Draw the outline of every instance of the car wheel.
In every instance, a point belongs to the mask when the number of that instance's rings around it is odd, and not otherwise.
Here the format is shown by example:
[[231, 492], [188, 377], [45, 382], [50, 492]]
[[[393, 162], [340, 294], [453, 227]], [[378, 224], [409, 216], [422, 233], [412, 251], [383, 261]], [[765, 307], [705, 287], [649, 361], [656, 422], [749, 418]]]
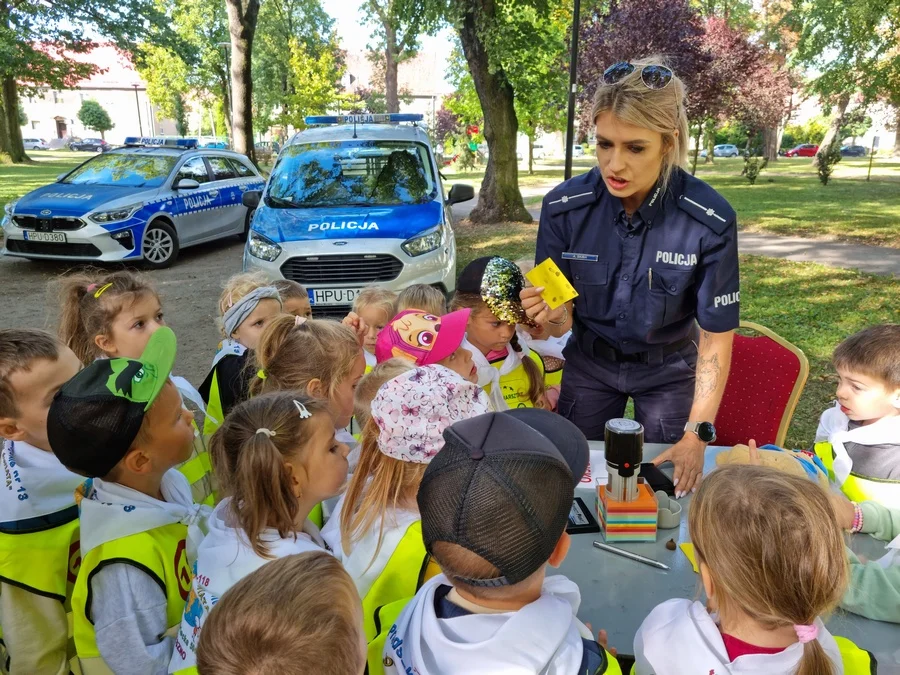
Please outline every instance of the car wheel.
[[149, 225], [144, 234], [141, 251], [145, 265], [152, 269], [160, 269], [168, 267], [176, 261], [179, 251], [179, 245], [176, 233], [172, 226], [163, 221], [156, 221]]
[[248, 209], [245, 218], [245, 223], [243, 231], [237, 235], [238, 239], [242, 242], [246, 242], [248, 238], [251, 222], [256, 209]]

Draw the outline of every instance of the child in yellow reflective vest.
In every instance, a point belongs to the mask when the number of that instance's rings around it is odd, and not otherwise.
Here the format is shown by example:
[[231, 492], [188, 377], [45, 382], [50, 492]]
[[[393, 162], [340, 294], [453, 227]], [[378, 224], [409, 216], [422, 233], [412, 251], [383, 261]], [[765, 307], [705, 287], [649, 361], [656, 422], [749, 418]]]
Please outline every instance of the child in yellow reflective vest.
[[80, 558], [78, 516], [74, 493], [83, 478], [66, 469], [52, 453], [47, 436], [47, 413], [54, 393], [81, 368], [81, 364], [74, 352], [45, 331], [25, 329], [0, 329], [0, 434], [4, 439], [0, 456], [6, 488], [0, 491], [0, 625], [9, 660], [9, 672], [15, 675], [65, 675], [75, 654], [67, 619], [71, 611], [71, 595]]
[[72, 598], [76, 650], [83, 673], [138, 672], [155, 675], [166, 673], [191, 580], [191, 570], [210, 508], [194, 504], [187, 480], [174, 467], [190, 455], [194, 431], [192, 414], [183, 408], [181, 398], [169, 376], [176, 354], [175, 336], [168, 327], [160, 327], [153, 333], [139, 359], [114, 358], [94, 361], [63, 385], [54, 398], [47, 417], [48, 442], [62, 465], [89, 478], [78, 495], [82, 558]]

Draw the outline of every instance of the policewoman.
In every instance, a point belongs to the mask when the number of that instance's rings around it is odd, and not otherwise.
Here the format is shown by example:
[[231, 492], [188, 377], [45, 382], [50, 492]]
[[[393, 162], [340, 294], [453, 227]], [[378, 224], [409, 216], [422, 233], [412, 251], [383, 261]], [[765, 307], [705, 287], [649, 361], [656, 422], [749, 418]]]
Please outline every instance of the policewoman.
[[521, 295], [527, 314], [556, 337], [573, 330], [564, 352], [566, 362], [557, 409], [592, 439], [602, 440], [606, 421], [623, 415], [628, 397], [634, 398], [635, 416], [645, 429], [645, 441], [672, 445], [654, 463], [673, 462], [676, 491], [680, 497], [696, 487], [702, 475], [704, 448], [715, 439], [714, 422], [730, 367], [733, 332], [739, 325], [739, 278], [735, 211], [715, 190], [683, 169], [687, 158], [688, 125], [684, 108], [684, 86], [674, 73], [656, 58], [612, 65], [604, 73], [593, 102], [598, 166], [559, 185], [544, 197], [537, 240], [536, 263], [552, 258], [577, 290], [579, 297], [552, 311], [540, 296], [540, 289], [526, 288]]

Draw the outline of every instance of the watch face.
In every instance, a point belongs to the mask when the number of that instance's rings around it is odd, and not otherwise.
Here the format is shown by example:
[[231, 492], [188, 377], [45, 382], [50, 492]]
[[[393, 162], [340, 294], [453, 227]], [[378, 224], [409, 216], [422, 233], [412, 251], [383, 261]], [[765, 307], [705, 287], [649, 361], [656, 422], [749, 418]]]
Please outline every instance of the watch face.
[[714, 425], [708, 422], [703, 422], [698, 425], [697, 430], [698, 437], [705, 443], [711, 443], [716, 437], [716, 433]]

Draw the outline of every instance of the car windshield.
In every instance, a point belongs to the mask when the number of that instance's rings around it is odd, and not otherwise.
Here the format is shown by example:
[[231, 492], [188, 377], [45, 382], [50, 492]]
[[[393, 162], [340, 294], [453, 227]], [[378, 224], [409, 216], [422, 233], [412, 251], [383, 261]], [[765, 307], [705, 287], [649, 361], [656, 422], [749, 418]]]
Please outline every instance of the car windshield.
[[433, 200], [438, 192], [427, 147], [421, 143], [397, 141], [348, 140], [344, 141], [300, 144], [290, 146], [283, 151], [270, 179], [266, 197], [267, 205], [278, 208], [305, 207], [419, 204]]
[[93, 158], [71, 172], [62, 182], [66, 184], [84, 184], [126, 187], [158, 187], [163, 184], [175, 165], [178, 157], [171, 155], [162, 155], [115, 153], [106, 153]]

